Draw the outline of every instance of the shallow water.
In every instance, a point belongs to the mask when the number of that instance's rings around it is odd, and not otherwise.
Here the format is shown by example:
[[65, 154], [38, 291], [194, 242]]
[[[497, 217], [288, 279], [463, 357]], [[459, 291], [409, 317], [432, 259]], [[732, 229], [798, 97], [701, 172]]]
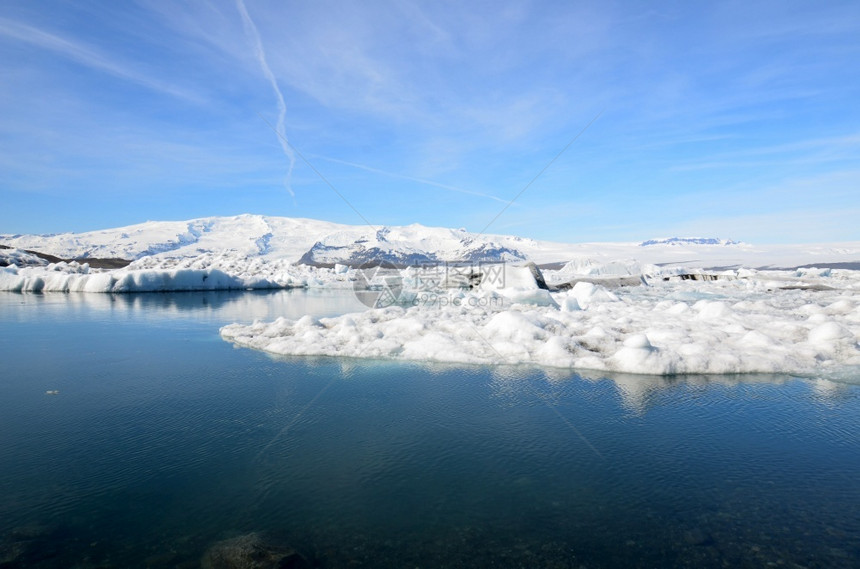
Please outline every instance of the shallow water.
[[860, 561], [860, 386], [776, 376], [647, 377], [643, 376], [586, 377], [556, 370], [439, 366], [329, 359], [277, 359], [223, 342], [217, 329], [225, 323], [280, 316], [331, 315], [363, 307], [347, 293], [290, 292], [111, 295], [0, 295], [0, 567], [196, 567], [213, 542], [253, 532], [298, 551], [316, 567], [763, 567], [856, 567]]

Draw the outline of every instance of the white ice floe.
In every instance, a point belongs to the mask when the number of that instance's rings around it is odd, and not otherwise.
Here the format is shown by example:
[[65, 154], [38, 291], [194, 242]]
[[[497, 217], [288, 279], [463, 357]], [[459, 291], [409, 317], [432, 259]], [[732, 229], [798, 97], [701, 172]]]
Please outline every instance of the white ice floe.
[[259, 279], [248, 282], [217, 270], [198, 270], [186, 269], [164, 270], [121, 270], [97, 272], [37, 271], [27, 269], [18, 270], [6, 268], [0, 270], [0, 290], [19, 292], [85, 292], [108, 293], [223, 290], [254, 288], [273, 288], [275, 284]]
[[823, 377], [860, 366], [860, 272], [834, 270], [827, 279], [832, 288], [811, 290], [792, 285], [800, 281], [792, 274], [748, 276], [724, 281], [658, 281], [651, 286], [625, 287], [612, 291], [591, 283], [579, 283], [568, 291], [550, 294], [553, 303], [541, 306], [523, 303], [519, 295], [529, 301], [527, 282], [515, 278], [517, 293], [483, 286], [471, 292], [450, 292], [430, 305], [395, 306], [331, 318], [280, 319], [248, 325], [232, 324], [221, 329], [222, 337], [239, 345], [283, 355], [316, 355], [482, 364], [525, 364], [643, 374], [788, 373]]
[[637, 260], [633, 259], [610, 261], [601, 261], [591, 258], [577, 258], [568, 262], [558, 270], [553, 272], [558, 282], [579, 276], [630, 276], [643, 274], [643, 268]]
[[20, 268], [15, 266], [0, 268], [0, 290], [19, 292], [86, 292], [109, 293], [224, 290], [295, 288], [347, 288], [352, 287], [348, 271], [318, 268], [293, 264], [284, 260], [269, 260], [259, 257], [249, 257], [231, 252], [206, 253], [193, 257], [177, 258], [153, 256], [143, 258], [122, 269], [107, 270], [91, 269], [87, 264], [71, 263], [53, 263], [46, 266]]
[[548, 290], [542, 275], [535, 265], [531, 263], [524, 264], [490, 265], [482, 267], [481, 279], [477, 287], [479, 292], [499, 295], [512, 302], [532, 304], [544, 306], [558, 306]]

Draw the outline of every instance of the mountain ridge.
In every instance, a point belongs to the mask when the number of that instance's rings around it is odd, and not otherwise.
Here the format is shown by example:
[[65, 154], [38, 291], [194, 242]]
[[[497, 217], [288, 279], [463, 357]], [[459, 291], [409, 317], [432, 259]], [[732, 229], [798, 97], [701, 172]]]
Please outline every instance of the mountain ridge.
[[757, 245], [715, 238], [673, 237], [640, 242], [566, 243], [536, 240], [520, 236], [476, 234], [464, 230], [415, 224], [399, 226], [348, 225], [320, 220], [242, 214], [237, 216], [205, 217], [182, 221], [150, 221], [123, 227], [78, 233], [59, 233], [39, 235], [0, 234], [0, 244], [17, 249], [35, 251], [63, 259], [120, 259], [135, 261], [144, 258], [187, 258], [213, 253], [305, 264], [313, 266], [356, 265], [371, 261], [399, 264], [454, 262], [478, 263], [532, 261], [540, 264], [555, 263], [587, 258], [600, 262], [634, 258], [643, 263], [683, 265], [694, 267], [784, 267], [815, 263], [855, 263], [860, 261], [860, 242], [793, 245]]

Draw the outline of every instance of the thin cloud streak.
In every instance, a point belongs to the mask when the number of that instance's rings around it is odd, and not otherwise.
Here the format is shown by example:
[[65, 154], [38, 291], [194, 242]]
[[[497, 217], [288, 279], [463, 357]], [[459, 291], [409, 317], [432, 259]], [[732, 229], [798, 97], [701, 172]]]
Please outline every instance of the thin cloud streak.
[[268, 64], [265, 51], [257, 28], [247, 10], [243, 0], [236, 0], [237, 7], [242, 18], [244, 29], [254, 42], [254, 52], [264, 74], [270, 83], [277, 98], [278, 116], [275, 127], [279, 143], [290, 164], [285, 179], [285, 186], [290, 195], [294, 198], [295, 194], [291, 186], [292, 175], [295, 163], [295, 155], [289, 143], [285, 130], [286, 104], [275, 77]]
[[464, 189], [429, 180], [392, 172], [360, 164], [320, 155], [316, 155], [315, 157], [331, 162], [391, 177], [415, 182], [459, 193], [481, 197], [507, 204], [509, 201], [489, 194]]
[[175, 97], [202, 105], [206, 101], [198, 95], [178, 88], [174, 86], [135, 72], [91, 48], [29, 25], [23, 24], [4, 18], [0, 18], [0, 34], [7, 37], [53, 52], [86, 66], [141, 85], [149, 89]]
[[860, 148], [860, 134], [852, 134], [838, 137], [819, 138], [776, 145], [746, 148], [742, 151], [721, 153], [710, 157], [712, 160], [682, 164], [671, 167], [669, 171], [683, 172], [717, 168], [741, 168], [806, 164], [823, 164], [821, 163], [855, 160]]

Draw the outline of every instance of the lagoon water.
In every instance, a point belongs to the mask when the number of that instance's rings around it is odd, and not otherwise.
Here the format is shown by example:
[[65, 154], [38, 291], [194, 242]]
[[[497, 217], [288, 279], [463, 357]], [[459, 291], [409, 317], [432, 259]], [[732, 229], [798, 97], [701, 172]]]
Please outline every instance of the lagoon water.
[[860, 559], [860, 385], [780, 376], [605, 377], [530, 368], [459, 367], [332, 359], [276, 358], [224, 342], [217, 331], [224, 324], [263, 318], [334, 315], [363, 308], [348, 292], [285, 291], [270, 293], [0, 295], [0, 567], [198, 567], [206, 550], [219, 541], [256, 532], [270, 543], [295, 549], [313, 567], [858, 567]]

